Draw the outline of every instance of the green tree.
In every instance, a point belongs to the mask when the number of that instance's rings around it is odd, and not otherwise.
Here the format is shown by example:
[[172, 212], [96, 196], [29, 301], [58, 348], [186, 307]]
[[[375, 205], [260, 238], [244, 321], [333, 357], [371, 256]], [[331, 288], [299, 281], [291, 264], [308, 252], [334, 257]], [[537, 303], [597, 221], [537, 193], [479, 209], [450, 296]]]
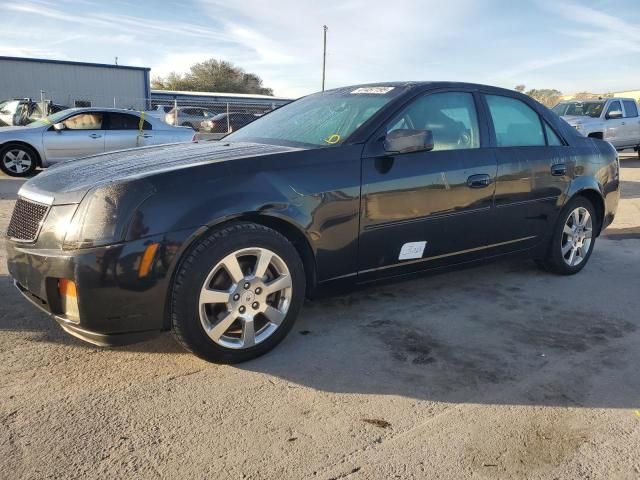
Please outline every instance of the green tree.
[[524, 92], [526, 87], [525, 86], [524, 84], [518, 84], [520, 85], [516, 85], [514, 89], [518, 92]]
[[552, 107], [556, 105], [560, 100], [562, 96], [562, 92], [555, 89], [532, 89], [526, 92], [526, 94], [535, 99], [544, 105], [548, 107]]
[[215, 92], [274, 95], [272, 89], [264, 87], [262, 80], [258, 75], [246, 72], [241, 68], [236, 66], [229, 62], [215, 59], [211, 59], [192, 65], [189, 72], [184, 74], [173, 72], [165, 77], [155, 77], [152, 82], [152, 89]]

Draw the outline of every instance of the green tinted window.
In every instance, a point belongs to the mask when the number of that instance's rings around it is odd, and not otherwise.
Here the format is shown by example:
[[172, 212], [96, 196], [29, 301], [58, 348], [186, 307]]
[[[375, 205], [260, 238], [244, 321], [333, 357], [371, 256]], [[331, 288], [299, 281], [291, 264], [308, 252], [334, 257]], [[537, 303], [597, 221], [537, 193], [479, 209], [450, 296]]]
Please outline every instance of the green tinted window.
[[560, 146], [564, 144], [553, 130], [547, 123], [545, 120], [544, 124], [547, 137], [547, 144], [550, 146]]
[[415, 101], [392, 120], [387, 129], [387, 133], [399, 129], [425, 129], [432, 131], [434, 143], [434, 150], [449, 150], [475, 148], [480, 146], [478, 123], [473, 97], [471, 93], [457, 92], [447, 92], [426, 95]]
[[537, 113], [530, 107], [523, 102], [513, 98], [501, 96], [487, 95], [486, 97], [495, 130], [497, 144], [499, 147], [522, 146], [545, 146], [545, 140], [540, 119]]

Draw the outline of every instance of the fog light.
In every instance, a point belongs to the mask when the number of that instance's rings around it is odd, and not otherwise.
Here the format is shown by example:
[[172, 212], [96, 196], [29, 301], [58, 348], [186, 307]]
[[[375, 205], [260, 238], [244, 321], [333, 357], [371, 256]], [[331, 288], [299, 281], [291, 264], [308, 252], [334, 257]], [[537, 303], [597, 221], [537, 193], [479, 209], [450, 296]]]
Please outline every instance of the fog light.
[[58, 286], [61, 302], [61, 306], [64, 316], [70, 320], [79, 321], [79, 314], [76, 285], [73, 281], [65, 279], [59, 279]]

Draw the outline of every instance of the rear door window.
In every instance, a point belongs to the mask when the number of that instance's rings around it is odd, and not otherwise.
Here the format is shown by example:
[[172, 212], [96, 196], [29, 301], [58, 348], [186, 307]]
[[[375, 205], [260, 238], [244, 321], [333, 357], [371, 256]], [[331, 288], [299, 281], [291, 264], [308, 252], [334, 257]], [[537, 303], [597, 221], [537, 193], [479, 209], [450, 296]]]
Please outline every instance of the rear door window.
[[544, 121], [544, 125], [547, 138], [547, 144], [550, 146], [560, 146], [565, 145], [555, 132], [549, 125], [546, 121]]
[[[109, 130], [138, 130], [140, 125], [140, 117], [134, 115], [121, 113], [109, 113]], [[151, 126], [148, 121], [144, 121], [143, 126], [143, 130], [151, 130]]]
[[631, 118], [638, 117], [638, 111], [637, 104], [633, 101], [627, 100], [623, 101], [623, 102], [625, 110], [625, 118]]
[[540, 116], [529, 106], [520, 100], [510, 97], [494, 95], [485, 95], [493, 123], [498, 147], [539, 146], [544, 146], [546, 143]]

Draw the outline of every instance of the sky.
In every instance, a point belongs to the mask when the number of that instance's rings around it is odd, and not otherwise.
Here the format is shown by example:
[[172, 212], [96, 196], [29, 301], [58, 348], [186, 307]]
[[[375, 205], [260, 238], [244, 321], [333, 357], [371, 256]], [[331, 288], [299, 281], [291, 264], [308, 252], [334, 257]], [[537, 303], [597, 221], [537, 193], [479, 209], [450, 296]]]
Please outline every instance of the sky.
[[117, 55], [119, 64], [151, 67], [152, 77], [173, 71], [184, 72], [194, 63], [211, 58], [226, 60], [260, 76], [276, 95], [293, 98], [321, 89], [322, 49], [322, 25], [328, 25], [326, 88], [370, 82], [404, 80], [449, 80], [482, 83], [511, 88], [523, 83], [528, 88], [554, 88], [566, 93], [588, 91], [600, 93], [640, 89], [640, 0], [397, 0], [389, 1], [367, 0], [240, 0], [138, 1], [119, 0], [0, 0], [0, 55], [112, 63]]

